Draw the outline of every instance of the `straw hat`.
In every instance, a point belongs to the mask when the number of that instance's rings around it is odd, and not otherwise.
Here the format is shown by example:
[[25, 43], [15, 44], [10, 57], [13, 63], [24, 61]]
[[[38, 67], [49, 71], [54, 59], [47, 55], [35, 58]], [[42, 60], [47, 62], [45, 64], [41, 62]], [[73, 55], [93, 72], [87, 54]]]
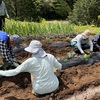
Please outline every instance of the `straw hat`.
[[91, 31], [90, 30], [86, 30], [82, 33], [80, 33], [86, 37], [84, 38], [89, 38], [91, 34]]

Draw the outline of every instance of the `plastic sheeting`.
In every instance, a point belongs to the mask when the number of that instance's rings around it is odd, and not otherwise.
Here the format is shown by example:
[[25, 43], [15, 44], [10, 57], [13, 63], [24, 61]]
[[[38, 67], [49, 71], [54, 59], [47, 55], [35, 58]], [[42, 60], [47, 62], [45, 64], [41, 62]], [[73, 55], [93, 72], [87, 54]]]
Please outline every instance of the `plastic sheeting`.
[[53, 48], [62, 47], [67, 47], [71, 46], [70, 42], [68, 42], [58, 41], [57, 43], [53, 44], [52, 44], [49, 46]]
[[87, 60], [83, 59], [85, 58], [80, 57], [68, 59], [61, 60], [57, 60], [62, 64], [63, 67], [62, 68], [64, 69], [75, 66], [85, 64], [91, 64], [91, 65], [95, 63], [100, 61], [100, 52], [98, 52], [93, 55]]

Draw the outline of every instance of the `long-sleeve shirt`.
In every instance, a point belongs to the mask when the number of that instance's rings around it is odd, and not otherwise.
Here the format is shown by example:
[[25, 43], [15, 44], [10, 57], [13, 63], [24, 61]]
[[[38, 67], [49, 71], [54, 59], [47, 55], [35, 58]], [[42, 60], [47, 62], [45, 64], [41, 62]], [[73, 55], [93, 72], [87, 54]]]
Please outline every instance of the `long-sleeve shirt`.
[[5, 3], [2, 1], [2, 3], [0, 5], [0, 16], [9, 16], [7, 11]]
[[79, 49], [81, 53], [85, 53], [84, 52], [81, 47], [82, 42], [83, 43], [85, 43], [89, 44], [90, 48], [90, 51], [93, 51], [93, 44], [91, 39], [90, 38], [86, 39], [85, 39], [84, 35], [80, 34], [76, 36], [76, 37], [71, 40], [71, 42], [76, 42], [78, 44], [76, 44], [78, 49]]
[[22, 72], [28, 72], [34, 77], [34, 81], [32, 82], [32, 86], [34, 91], [39, 94], [43, 94], [52, 92], [58, 88], [59, 84], [58, 78], [57, 77], [54, 73], [53, 68], [56, 67], [58, 71], [59, 70], [62, 68], [62, 64], [60, 64], [54, 56], [50, 54], [47, 54], [47, 56], [42, 58], [38, 58], [34, 57], [30, 58], [25, 61], [15, 69], [10, 70], [6, 71], [0, 71], [0, 75], [5, 76], [13, 76], [18, 74]]
[[2, 57], [10, 64], [13, 64], [14, 54], [13, 52], [13, 48], [10, 46], [9, 41], [9, 37], [7, 33], [2, 31], [0, 31], [0, 52], [2, 53]]
[[97, 34], [93, 36], [95, 37], [92, 38], [93, 44], [99, 48], [100, 48], [100, 33]]

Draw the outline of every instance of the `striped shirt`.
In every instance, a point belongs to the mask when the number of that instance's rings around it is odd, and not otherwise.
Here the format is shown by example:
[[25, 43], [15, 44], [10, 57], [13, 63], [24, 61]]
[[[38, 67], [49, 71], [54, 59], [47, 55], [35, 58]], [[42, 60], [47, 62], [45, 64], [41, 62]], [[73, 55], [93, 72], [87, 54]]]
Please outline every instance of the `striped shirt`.
[[3, 58], [7, 59], [6, 60], [9, 64], [13, 64], [14, 55], [12, 50], [13, 50], [11, 46], [9, 45], [8, 44], [6, 41], [0, 40], [0, 50], [2, 54]]

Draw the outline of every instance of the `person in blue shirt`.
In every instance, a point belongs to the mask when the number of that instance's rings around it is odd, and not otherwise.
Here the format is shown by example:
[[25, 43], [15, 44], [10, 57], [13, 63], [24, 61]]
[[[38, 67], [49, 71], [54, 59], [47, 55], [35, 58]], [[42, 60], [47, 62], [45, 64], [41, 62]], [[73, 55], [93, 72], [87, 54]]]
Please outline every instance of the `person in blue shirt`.
[[10, 35], [3, 31], [0, 31], [0, 51], [2, 55], [3, 60], [3, 64], [4, 63], [2, 67], [3, 69], [7, 69], [8, 68], [9, 70], [9, 66], [14, 66], [14, 61], [15, 59], [12, 46], [15, 46], [20, 47], [20, 45], [19, 45], [21, 41], [21, 39], [18, 35], [14, 34], [16, 35]]

